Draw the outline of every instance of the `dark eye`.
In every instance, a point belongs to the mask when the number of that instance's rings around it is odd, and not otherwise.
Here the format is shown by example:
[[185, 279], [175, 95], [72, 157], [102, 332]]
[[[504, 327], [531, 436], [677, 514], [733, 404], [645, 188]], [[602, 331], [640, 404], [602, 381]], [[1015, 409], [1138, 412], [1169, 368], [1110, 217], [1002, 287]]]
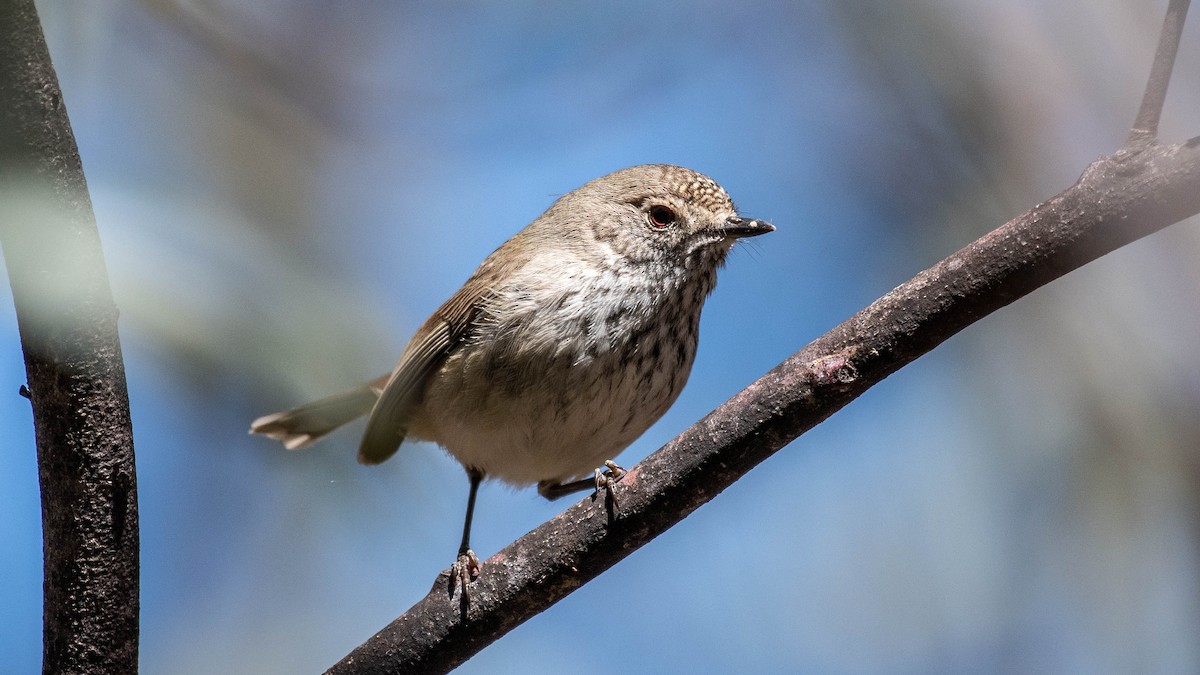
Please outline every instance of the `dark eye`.
[[648, 217], [652, 226], [658, 229], [665, 229], [673, 225], [677, 219], [676, 213], [670, 207], [659, 205], [654, 205], [648, 211]]

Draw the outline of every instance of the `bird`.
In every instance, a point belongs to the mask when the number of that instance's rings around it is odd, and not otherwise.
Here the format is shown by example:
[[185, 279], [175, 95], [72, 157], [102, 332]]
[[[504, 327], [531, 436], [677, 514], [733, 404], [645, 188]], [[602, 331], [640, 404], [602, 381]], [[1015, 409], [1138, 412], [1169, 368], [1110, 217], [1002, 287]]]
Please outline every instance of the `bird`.
[[288, 449], [304, 448], [357, 417], [369, 416], [357, 456], [363, 464], [379, 464], [395, 454], [405, 437], [435, 442], [464, 466], [469, 480], [468, 503], [458, 558], [451, 568], [451, 583], [459, 580], [466, 598], [468, 584], [479, 574], [480, 564], [469, 543], [478, 486], [486, 477], [518, 486], [535, 485], [548, 500], [586, 489], [613, 491], [624, 470], [612, 460], [660, 418], [676, 400], [689, 378], [697, 347], [701, 310], [735, 241], [775, 231], [769, 222], [740, 216], [727, 192], [709, 177], [685, 167], [651, 163], [614, 171], [561, 196], [540, 216], [490, 254], [466, 282], [418, 328], [389, 374], [326, 398], [252, 421], [250, 431], [279, 441]]

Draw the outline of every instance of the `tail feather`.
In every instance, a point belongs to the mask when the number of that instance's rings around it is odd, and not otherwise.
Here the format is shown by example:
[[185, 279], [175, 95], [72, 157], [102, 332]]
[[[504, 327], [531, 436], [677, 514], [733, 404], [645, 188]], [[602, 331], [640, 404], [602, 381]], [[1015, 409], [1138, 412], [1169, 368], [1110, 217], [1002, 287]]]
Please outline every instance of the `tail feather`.
[[249, 430], [251, 434], [260, 434], [281, 442], [289, 450], [299, 449], [310, 445], [337, 428], [357, 418], [369, 414], [380, 394], [380, 381], [376, 380], [352, 389], [298, 407], [291, 410], [262, 416], [252, 422]]

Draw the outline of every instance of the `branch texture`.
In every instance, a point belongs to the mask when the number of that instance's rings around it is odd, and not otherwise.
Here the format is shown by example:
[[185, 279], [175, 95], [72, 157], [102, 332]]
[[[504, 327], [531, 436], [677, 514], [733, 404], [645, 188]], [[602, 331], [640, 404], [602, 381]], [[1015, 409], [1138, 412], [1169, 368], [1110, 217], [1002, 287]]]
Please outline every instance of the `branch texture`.
[[1128, 142], [1132, 143], [1152, 139], [1157, 136], [1159, 123], [1181, 38], [1183, 27], [1190, 4], [1190, 0], [1170, 0], [1148, 81], [1140, 108], [1135, 120]]
[[988, 234], [910, 280], [796, 353], [628, 472], [617, 487], [621, 506], [611, 523], [602, 500], [584, 499], [486, 560], [466, 604], [440, 576], [430, 594], [330, 669], [329, 673], [442, 672], [454, 667], [522, 622], [553, 604], [685, 517], [779, 449], [838, 410], [878, 382], [984, 316], [1112, 250], [1200, 212], [1200, 138], [1178, 145], [1137, 144], [1094, 162], [1074, 186]]
[[875, 384], [981, 318], [1106, 253], [1200, 212], [1200, 137], [1178, 145], [1160, 145], [1154, 139], [1188, 1], [1172, 0], [1141, 109], [1125, 148], [1090, 165], [1074, 186], [1000, 227], [923, 272], [809, 344], [629, 471], [617, 486], [621, 507], [615, 513], [593, 499], [581, 501], [486, 560], [468, 600], [442, 575], [426, 597], [330, 669], [330, 673], [446, 672], [616, 563], [708, 501], [763, 460], [852, 401]]
[[139, 545], [135, 473], [130, 414], [114, 306], [80, 158], [32, 0], [0, 2], [0, 236], [11, 284], [27, 369], [28, 391], [33, 407], [42, 501], [44, 560], [44, 673], [137, 672], [138, 648]]

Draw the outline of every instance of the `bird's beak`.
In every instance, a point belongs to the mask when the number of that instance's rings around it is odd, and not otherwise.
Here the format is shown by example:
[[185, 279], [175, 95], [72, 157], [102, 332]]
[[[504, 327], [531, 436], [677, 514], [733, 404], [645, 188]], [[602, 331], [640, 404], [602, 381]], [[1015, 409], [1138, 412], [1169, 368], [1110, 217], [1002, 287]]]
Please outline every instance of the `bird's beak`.
[[776, 228], [771, 224], [761, 220], [743, 218], [738, 216], [732, 216], [726, 220], [725, 226], [719, 230], [727, 237], [740, 238], [756, 236], [774, 231]]

